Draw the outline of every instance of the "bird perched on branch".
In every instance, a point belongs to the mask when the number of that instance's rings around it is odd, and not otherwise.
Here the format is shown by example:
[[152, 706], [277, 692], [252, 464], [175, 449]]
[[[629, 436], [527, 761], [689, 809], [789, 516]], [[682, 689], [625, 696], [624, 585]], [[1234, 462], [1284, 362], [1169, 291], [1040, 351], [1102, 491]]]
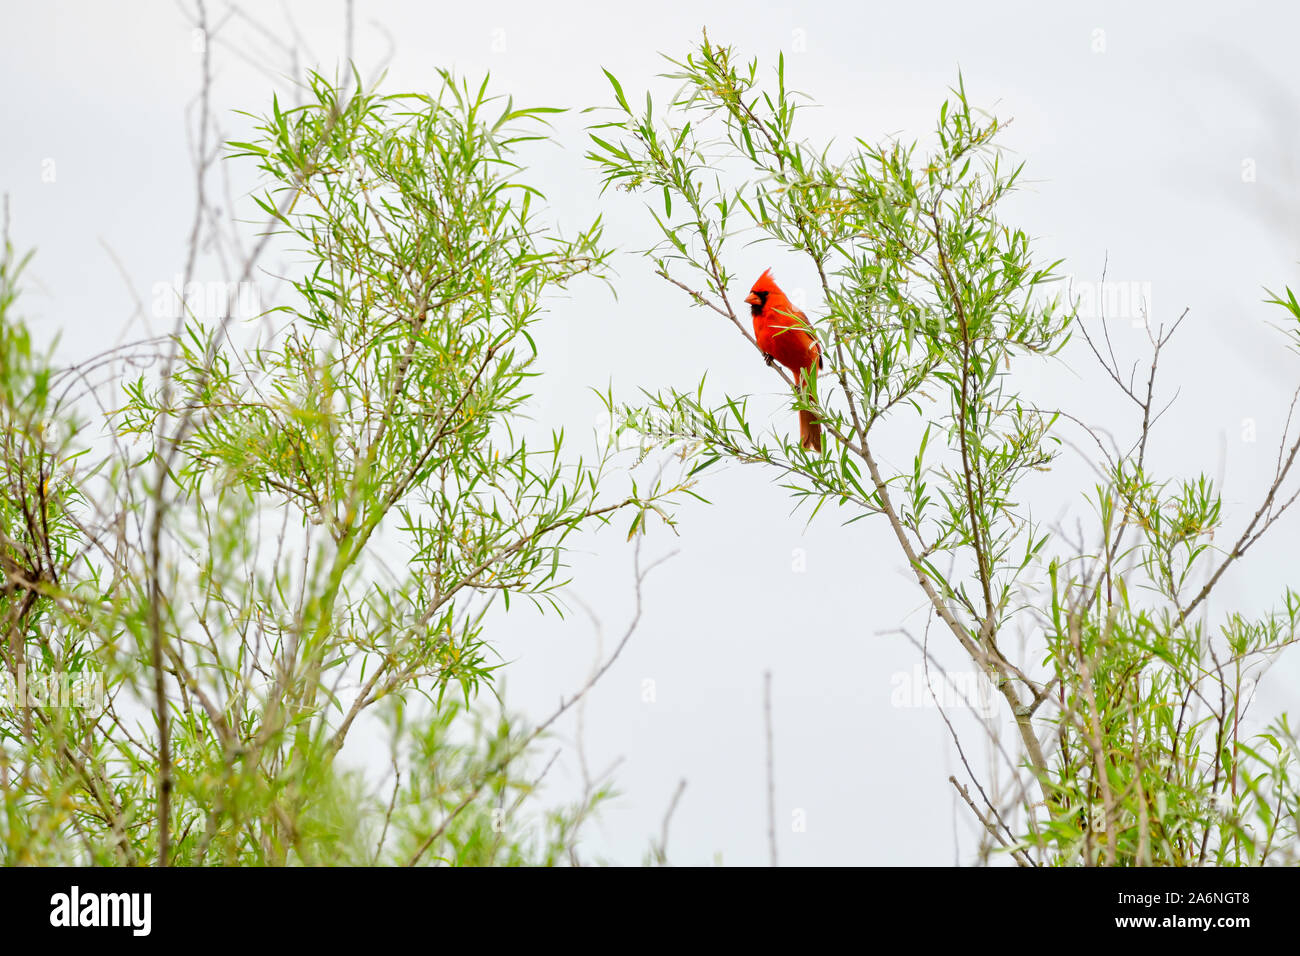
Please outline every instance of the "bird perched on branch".
[[[764, 271], [755, 283], [745, 301], [751, 308], [756, 341], [767, 363], [779, 362], [791, 372], [798, 384], [807, 388], [810, 397], [815, 403], [817, 371], [824, 365], [820, 347], [813, 334], [811, 325], [804, 313], [797, 309], [777, 285], [769, 269]], [[821, 425], [813, 412], [806, 410], [799, 410], [800, 442], [802, 448], [818, 452], [822, 451]]]

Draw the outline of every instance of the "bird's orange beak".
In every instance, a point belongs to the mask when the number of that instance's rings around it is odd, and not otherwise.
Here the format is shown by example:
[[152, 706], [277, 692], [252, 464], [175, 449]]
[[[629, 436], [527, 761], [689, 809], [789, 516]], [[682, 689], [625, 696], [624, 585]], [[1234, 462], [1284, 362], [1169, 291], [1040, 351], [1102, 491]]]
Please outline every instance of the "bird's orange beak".
[[755, 293], [751, 292], [745, 299], [745, 303], [752, 306], [756, 306], [760, 304], [760, 301], [758, 297]]

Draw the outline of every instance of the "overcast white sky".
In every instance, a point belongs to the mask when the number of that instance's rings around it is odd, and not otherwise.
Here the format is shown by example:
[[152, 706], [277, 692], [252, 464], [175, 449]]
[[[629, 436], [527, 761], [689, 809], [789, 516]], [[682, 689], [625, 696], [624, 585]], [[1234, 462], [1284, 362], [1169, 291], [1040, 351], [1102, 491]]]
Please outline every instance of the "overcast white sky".
[[[1169, 474], [1222, 473], [1230, 532], [1260, 500], [1300, 365], [1265, 323], [1278, 317], [1261, 288], [1300, 284], [1300, 129], [1294, 52], [1300, 9], [1286, 3], [1051, 4], [823, 2], [811, 10], [790, 4], [428, 4], [356, 0], [356, 58], [368, 73], [392, 50], [388, 89], [429, 89], [440, 65], [477, 78], [490, 69], [495, 89], [525, 103], [580, 107], [608, 102], [600, 66], [614, 70], [630, 93], [657, 82], [661, 53], [683, 55], [707, 25], [711, 37], [769, 62], [785, 50], [788, 82], [818, 102], [803, 131], [811, 140], [924, 136], [960, 68], [973, 102], [1014, 120], [1002, 142], [1027, 164], [1028, 187], [1005, 207], [1006, 216], [1038, 238], [1039, 253], [1085, 282], [1108, 276], [1148, 292], [1155, 324], [1191, 312], [1164, 364], [1166, 394], [1182, 393], [1153, 440], [1154, 465]], [[615, 777], [623, 795], [590, 832], [589, 852], [617, 862], [638, 863], [680, 778], [689, 781], [671, 828], [670, 859], [681, 864], [766, 861], [762, 672], [773, 671], [778, 829], [782, 863], [966, 863], [976, 839], [946, 780], [960, 766], [941, 720], [932, 708], [894, 706], [895, 675], [911, 675], [919, 654], [891, 629], [923, 627], [922, 603], [880, 522], [841, 527], [833, 514], [807, 525], [764, 471], [735, 468], [714, 474], [701, 489], [715, 504], [683, 507], [679, 539], [658, 530], [646, 542], [646, 556], [681, 551], [647, 583], [647, 613], [628, 650], [587, 701], [587, 747], [593, 768], [623, 758]], [[200, 71], [185, 10], [160, 0], [131, 3], [56, 2], [0, 5], [0, 189], [9, 194], [15, 243], [38, 248], [25, 310], [40, 336], [63, 335], [62, 356], [85, 356], [117, 340], [139, 297], [182, 270], [195, 186], [184, 127]], [[597, 173], [584, 161], [583, 116], [556, 121], [557, 146], [537, 150], [531, 174], [563, 221], [576, 228], [603, 208], [619, 255], [618, 302], [597, 284], [577, 285], [544, 323], [538, 423], [589, 435], [600, 408], [585, 386], [610, 383], [627, 400], [641, 387], [692, 386], [706, 369], [719, 392], [754, 393], [775, 428], [793, 427], [787, 399], [734, 331], [687, 303], [631, 252], [654, 241], [635, 201], [599, 202]], [[285, 47], [298, 46], [303, 63], [332, 71], [344, 55], [342, 3], [247, 4], [272, 37], [231, 20], [216, 51], [216, 102], [231, 137], [243, 130], [232, 109], [266, 110], [273, 89], [287, 93]], [[521, 607], [498, 622], [509, 704], [539, 718], [587, 676], [596, 636], [583, 615], [541, 620]], [[607, 647], [621, 632], [631, 608], [631, 554], [621, 528], [579, 540], [573, 589], [603, 622]], [[1122, 402], [1075, 343], [1062, 361], [1025, 371], [1024, 385], [1098, 420], [1134, 425]], [[1246, 572], [1229, 576], [1217, 607], [1258, 611], [1295, 583], [1293, 515]], [[1072, 457], [1030, 493], [1038, 515], [1061, 515], [1088, 485], [1088, 469]], [[787, 289], [815, 287], [805, 264], [771, 249], [749, 247], [729, 264], [743, 276], [771, 265]], [[1296, 705], [1294, 658], [1263, 679], [1255, 708], [1262, 717]], [[1122, 353], [1139, 359], [1145, 334], [1118, 318], [1111, 327]], [[571, 751], [549, 778], [556, 800], [578, 783]], [[791, 570], [795, 548], [806, 554], [806, 572]], [[1242, 440], [1245, 419], [1255, 423], [1257, 442]], [[644, 681], [655, 681], [655, 702], [643, 702]], [[104, 247], [120, 257], [129, 287]], [[204, 278], [225, 279], [210, 261]]]

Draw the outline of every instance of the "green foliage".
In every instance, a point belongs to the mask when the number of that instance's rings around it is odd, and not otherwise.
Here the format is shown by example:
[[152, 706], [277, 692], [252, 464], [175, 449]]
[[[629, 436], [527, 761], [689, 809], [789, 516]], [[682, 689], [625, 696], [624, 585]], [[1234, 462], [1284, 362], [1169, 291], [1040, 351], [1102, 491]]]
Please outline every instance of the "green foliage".
[[[99, 693], [73, 707], [0, 700], [0, 852], [5, 863], [374, 864], [512, 865], [574, 861], [581, 827], [611, 793], [594, 785], [571, 807], [539, 809], [536, 745], [544, 730], [482, 707], [497, 682], [487, 616], [497, 600], [557, 611], [568, 535], [628, 510], [632, 537], [653, 517], [672, 525], [671, 502], [718, 460], [773, 468], [811, 520], [825, 509], [847, 523], [881, 517], [937, 623], [1001, 697], [1018, 736], [1016, 789], [976, 804], [983, 860], [1000, 851], [1021, 864], [1262, 864], [1297, 860], [1296, 737], [1284, 715], [1260, 732], [1245, 722], [1254, 680], [1276, 653], [1295, 642], [1300, 595], [1288, 589], [1270, 614], [1206, 613], [1208, 595], [1297, 499], [1289, 414], [1272, 486], [1239, 533], [1209, 478], [1160, 477], [1147, 459], [1159, 358], [1174, 329], [1156, 331], [1145, 391], [1050, 293], [1057, 263], [1039, 263], [1026, 233], [1003, 222], [1002, 205], [1022, 174], [997, 148], [1003, 123], [973, 107], [960, 80], [925, 146], [891, 141], [815, 148], [795, 132], [803, 105], [780, 59], [769, 77], [707, 38], [666, 75], [678, 91], [658, 111], [647, 93], [643, 112], [611, 72], [612, 118], [593, 127], [591, 154], [608, 186], [643, 195], [660, 238], [647, 252], [657, 273], [753, 343], [728, 257], [755, 239], [804, 259], [815, 273], [825, 314], [811, 316], [828, 365], [821, 386], [796, 390], [796, 404], [820, 417], [828, 448], [819, 455], [752, 425], [754, 397], [669, 390], [617, 411], [645, 446], [682, 444], [688, 478], [609, 497], [609, 456], [572, 460], [561, 432], [540, 443], [523, 438], [538, 350], [532, 333], [550, 293], [583, 275], [605, 275], [601, 221], [563, 239], [518, 167], [520, 145], [545, 134], [545, 109], [518, 109], [444, 73], [436, 93], [387, 95], [312, 77], [302, 105], [255, 118], [256, 134], [230, 151], [265, 174], [255, 202], [298, 258], [287, 302], [262, 318], [269, 335], [187, 313], [159, 352], [124, 350], [61, 369], [37, 351], [15, 310], [23, 265], [6, 238], [0, 269], [0, 650], [7, 675], [91, 677]], [[1141, 415], [1133, 444], [1101, 452], [1091, 547], [1036, 523], [1028, 509], [1035, 474], [1054, 466], [1063, 428], [1086, 417], [1042, 407], [1013, 374], [1027, 363], [1055, 360], [1076, 332]], [[379, 783], [338, 760], [365, 721], [387, 734], [392, 774]], [[100, 435], [86, 425], [103, 411], [91, 374], [108, 370], [121, 382]], [[1300, 306], [1288, 288], [1270, 295], [1294, 344]]]
[[[630, 508], [638, 519], [666, 497], [661, 488], [607, 500], [606, 458], [573, 461], [559, 432], [538, 445], [523, 439], [523, 421], [538, 357], [533, 334], [548, 295], [582, 274], [602, 275], [606, 256], [599, 220], [567, 240], [538, 215], [540, 195], [519, 174], [517, 147], [544, 132], [544, 109], [521, 109], [444, 74], [436, 94], [351, 93], [315, 75], [303, 105], [259, 118], [254, 140], [233, 145], [233, 161], [255, 160], [266, 179], [257, 203], [301, 258], [291, 303], [270, 313], [280, 331], [259, 342], [231, 322], [185, 317], [161, 358], [161, 372], [124, 379], [125, 404], [111, 414], [109, 435], [83, 443], [98, 479], [41, 496], [42, 484], [73, 452], [45, 444], [37, 425], [49, 413], [49, 366], [31, 357], [26, 333], [9, 313], [17, 278], [9, 257], [0, 286], [6, 481], [27, 496], [4, 500], [5, 560], [32, 574], [0, 595], [11, 667], [46, 646], [45, 666], [66, 669], [87, 660], [105, 679], [103, 706], [52, 711], [21, 705], [0, 711], [6, 779], [7, 818], [0, 827], [5, 862], [179, 863], [550, 863], [574, 852], [578, 827], [606, 793], [523, 825], [536, 786], [526, 778], [539, 734], [505, 714], [485, 726], [474, 702], [493, 690], [496, 669], [485, 624], [490, 606], [522, 597], [543, 610], [558, 608], [553, 592], [565, 583], [564, 544], [569, 533]], [[359, 721], [381, 710], [388, 715], [394, 769], [388, 792], [335, 760]]]
[[[739, 243], [763, 242], [806, 260], [816, 271], [826, 314], [811, 317], [828, 363], [819, 399], [801, 389], [796, 405], [816, 411], [831, 442], [824, 456], [752, 426], [751, 399], [696, 390], [660, 392], [623, 411], [625, 425], [652, 443], [681, 443], [694, 457], [693, 474], [724, 458], [774, 468], [811, 519], [831, 502], [847, 522], [882, 516], [937, 620], [1003, 699], [1020, 738], [1019, 783], [1009, 815], [1004, 802], [976, 806], [986, 856], [995, 848], [1024, 865], [1064, 863], [1256, 863], [1297, 855], [1296, 741], [1283, 720], [1264, 734], [1243, 740], [1248, 668], [1295, 640], [1295, 596], [1287, 591], [1284, 611], [1254, 620], [1231, 614], [1213, 638], [1193, 613], [1224, 572], [1290, 505], [1281, 492], [1300, 443], [1282, 449], [1276, 483], [1235, 547], [1215, 547], [1212, 536], [1225, 518], [1210, 480], [1159, 481], [1147, 475], [1146, 438], [1154, 422], [1154, 370], [1168, 334], [1154, 335], [1150, 382], [1144, 395], [1094, 348], [1101, 365], [1142, 411], [1139, 440], [1100, 463], [1107, 480], [1098, 490], [1100, 546], [1093, 554], [1035, 522], [1024, 503], [1032, 476], [1053, 466], [1062, 416], [1021, 391], [1013, 368], [1059, 355], [1078, 324], [1050, 291], [1057, 263], [1038, 264], [1026, 233], [1002, 221], [999, 204], [1015, 189], [1022, 167], [1006, 163], [995, 141], [1004, 124], [974, 108], [961, 81], [940, 107], [931, 146], [859, 140], [839, 150], [811, 145], [795, 133], [803, 98], [788, 87], [784, 57], [766, 77], [706, 36], [697, 50], [670, 64], [674, 94], [658, 112], [649, 93], [642, 112], [612, 73], [612, 118], [593, 127], [591, 158], [602, 167], [606, 186], [641, 194], [662, 239], [647, 251], [658, 274], [753, 341], [736, 306], [748, 290], [722, 264]], [[1012, 660], [1007, 634], [1033, 637], [1026, 659]], [[1049, 590], [1035, 586], [1036, 569], [1052, 555]], [[1300, 317], [1290, 292], [1272, 300]]]

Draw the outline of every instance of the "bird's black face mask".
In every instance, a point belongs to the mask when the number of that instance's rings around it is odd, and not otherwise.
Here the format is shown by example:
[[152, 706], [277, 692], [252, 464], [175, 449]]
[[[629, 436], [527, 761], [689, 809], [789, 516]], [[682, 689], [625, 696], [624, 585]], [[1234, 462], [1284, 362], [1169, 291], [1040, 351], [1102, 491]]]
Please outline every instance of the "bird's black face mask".
[[759, 300], [755, 303], [751, 303], [751, 316], [758, 316], [765, 307], [769, 292], [765, 290], [754, 290], [750, 294]]

